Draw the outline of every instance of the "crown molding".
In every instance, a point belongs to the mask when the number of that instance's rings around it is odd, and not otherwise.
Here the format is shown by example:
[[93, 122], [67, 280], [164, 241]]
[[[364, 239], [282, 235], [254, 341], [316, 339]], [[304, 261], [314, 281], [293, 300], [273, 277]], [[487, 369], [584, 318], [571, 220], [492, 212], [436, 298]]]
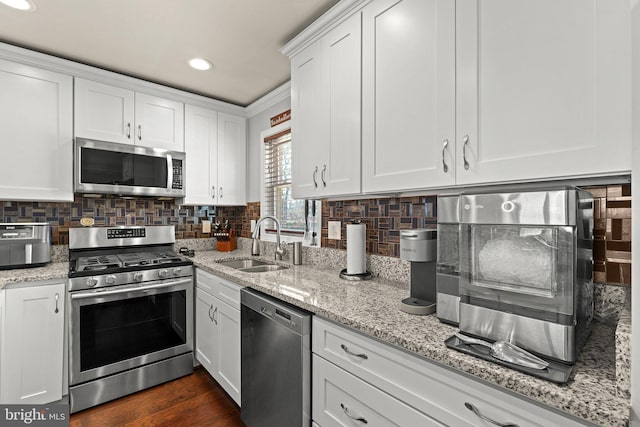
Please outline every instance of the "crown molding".
[[286, 99], [290, 99], [291, 95], [291, 82], [288, 81], [246, 107], [246, 117], [249, 119], [264, 111], [274, 105]]
[[290, 58], [298, 53], [320, 38], [329, 31], [361, 9], [373, 0], [341, 0], [333, 7], [326, 12], [310, 25], [302, 31], [284, 46], [280, 50], [281, 53]]

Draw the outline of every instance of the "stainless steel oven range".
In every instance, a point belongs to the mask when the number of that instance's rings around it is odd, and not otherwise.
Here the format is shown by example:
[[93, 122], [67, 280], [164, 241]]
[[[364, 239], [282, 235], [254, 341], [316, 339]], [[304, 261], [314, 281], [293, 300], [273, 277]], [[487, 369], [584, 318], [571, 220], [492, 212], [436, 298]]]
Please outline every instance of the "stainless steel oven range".
[[174, 226], [159, 226], [141, 227], [120, 226], [116, 227], [74, 228], [69, 230], [70, 265], [68, 294], [67, 298], [69, 339], [69, 389], [71, 412], [76, 412], [108, 401], [191, 373], [193, 368], [193, 267], [191, 261], [173, 252], [175, 237]]

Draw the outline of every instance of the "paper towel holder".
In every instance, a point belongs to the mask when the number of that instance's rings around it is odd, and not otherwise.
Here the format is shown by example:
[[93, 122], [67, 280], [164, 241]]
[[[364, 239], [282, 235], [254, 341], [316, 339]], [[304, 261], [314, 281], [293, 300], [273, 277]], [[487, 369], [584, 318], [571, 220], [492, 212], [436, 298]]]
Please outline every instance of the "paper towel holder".
[[[366, 265], [363, 265], [365, 271], [362, 273], [348, 273], [348, 269], [346, 268], [341, 271], [339, 275], [343, 280], [358, 281], [369, 280], [373, 278], [372, 272], [366, 270]], [[355, 219], [351, 221], [351, 224], [360, 224], [363, 222], [359, 219]], [[366, 257], [366, 253], [365, 242], [362, 242], [364, 252], [362, 257]], [[349, 242], [347, 245], [347, 251], [349, 251]], [[366, 238], [366, 232], [365, 234], [365, 240]]]

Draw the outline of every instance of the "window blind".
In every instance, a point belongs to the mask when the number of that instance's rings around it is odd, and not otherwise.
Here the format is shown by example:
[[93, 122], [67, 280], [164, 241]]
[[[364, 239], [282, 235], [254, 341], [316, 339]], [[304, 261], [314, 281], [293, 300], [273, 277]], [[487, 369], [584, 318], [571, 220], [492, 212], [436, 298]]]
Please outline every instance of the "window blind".
[[304, 217], [304, 200], [293, 200], [291, 182], [292, 176], [291, 133], [289, 129], [265, 139], [265, 171], [264, 204], [261, 208], [263, 215], [272, 215], [279, 219], [284, 230], [303, 233], [305, 228]]

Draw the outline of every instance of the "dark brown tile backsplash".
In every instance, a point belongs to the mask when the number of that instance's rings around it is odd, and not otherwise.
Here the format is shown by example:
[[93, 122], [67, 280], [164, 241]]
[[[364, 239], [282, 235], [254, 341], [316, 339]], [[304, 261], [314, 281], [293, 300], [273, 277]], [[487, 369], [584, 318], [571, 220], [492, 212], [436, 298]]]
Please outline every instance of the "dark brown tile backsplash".
[[596, 187], [584, 188], [594, 195], [594, 244], [593, 248], [594, 266], [594, 281], [600, 283], [611, 283], [631, 285], [631, 187], [628, 183], [624, 185], [612, 185], [604, 187]]
[[[367, 239], [366, 246], [368, 254], [372, 254], [399, 257], [400, 230], [416, 228], [436, 228], [437, 219], [436, 196], [426, 196], [401, 197], [339, 201], [323, 201], [322, 208], [322, 246], [339, 249], [346, 249], [346, 224], [354, 220], [360, 220], [367, 225]], [[328, 240], [328, 221], [342, 221], [341, 240]]]

